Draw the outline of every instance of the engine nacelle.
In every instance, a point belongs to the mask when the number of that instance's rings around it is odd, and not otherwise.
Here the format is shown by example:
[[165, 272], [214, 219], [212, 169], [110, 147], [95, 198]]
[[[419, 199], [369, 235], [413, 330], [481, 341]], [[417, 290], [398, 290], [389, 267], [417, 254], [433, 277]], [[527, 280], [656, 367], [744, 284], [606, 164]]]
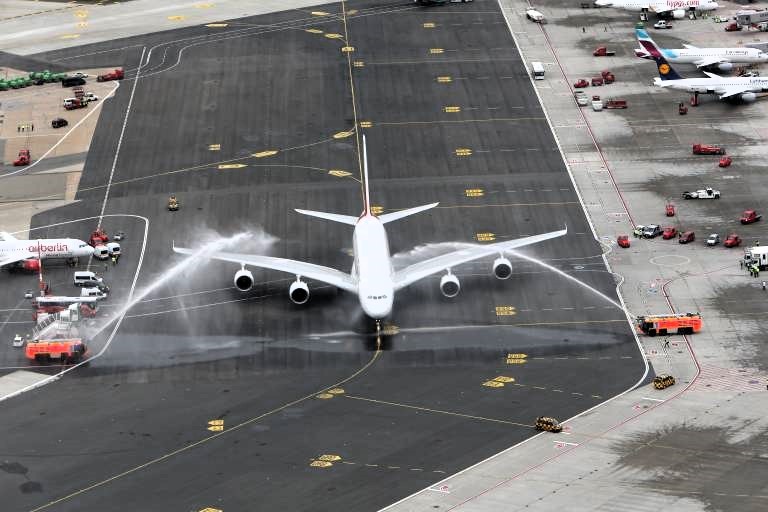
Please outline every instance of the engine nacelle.
[[501, 280], [505, 280], [511, 277], [512, 273], [512, 267], [511, 263], [508, 259], [503, 257], [499, 257], [494, 261], [493, 266], [493, 272], [496, 278]]
[[25, 271], [29, 271], [36, 272], [40, 270], [40, 261], [37, 259], [27, 259], [22, 262], [21, 266]]
[[102, 244], [99, 244], [94, 247], [93, 256], [97, 259], [101, 260], [105, 260], [109, 258], [110, 254], [109, 250], [107, 246]]
[[460, 283], [458, 279], [455, 275], [449, 273], [445, 275], [441, 278], [440, 284], [440, 288], [441, 292], [444, 296], [448, 298], [452, 298], [457, 296], [460, 290]]
[[756, 101], [757, 97], [755, 93], [753, 92], [748, 92], [741, 94], [741, 100], [746, 103], [752, 103], [752, 102]]
[[300, 280], [295, 280], [291, 285], [289, 289], [289, 296], [292, 302], [299, 305], [305, 304], [309, 299], [310, 295], [308, 285], [304, 282]]
[[672, 17], [675, 19], [683, 19], [686, 15], [686, 11], [682, 9], [677, 9], [673, 11], [672, 12]]
[[248, 291], [253, 287], [254, 281], [253, 275], [250, 271], [245, 269], [240, 269], [242, 270], [237, 271], [234, 277], [234, 284], [240, 291], [244, 292]]
[[723, 62], [716, 65], [716, 67], [721, 71], [728, 72], [732, 70], [734, 66], [733, 63], [729, 62]]

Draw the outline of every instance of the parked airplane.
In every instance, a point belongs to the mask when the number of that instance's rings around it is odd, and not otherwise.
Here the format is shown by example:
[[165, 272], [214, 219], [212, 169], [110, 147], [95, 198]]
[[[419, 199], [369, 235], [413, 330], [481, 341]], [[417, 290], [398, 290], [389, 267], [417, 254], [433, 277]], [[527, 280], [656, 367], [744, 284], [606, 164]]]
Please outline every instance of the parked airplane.
[[638, 33], [639, 42], [657, 63], [659, 78], [654, 78], [654, 84], [659, 87], [685, 91], [692, 93], [696, 96], [700, 94], [717, 94], [720, 99], [740, 99], [745, 102], [754, 102], [757, 98], [756, 93], [763, 92], [768, 92], [768, 78], [760, 77], [724, 77], [704, 71], [708, 78], [682, 78], [670, 65], [652, 40]]
[[17, 239], [7, 232], [0, 232], [0, 267], [14, 264], [28, 270], [39, 270], [39, 259], [56, 258], [72, 258], [91, 255], [94, 249], [84, 241], [69, 238], [53, 239], [23, 240]]
[[[300, 261], [258, 255], [221, 252], [213, 253], [209, 258], [241, 264], [241, 269], [234, 275], [234, 285], [242, 291], [250, 290], [254, 283], [253, 275], [246, 265], [285, 272], [296, 275], [296, 280], [289, 287], [289, 297], [295, 304], [305, 304], [309, 298], [309, 289], [303, 277], [327, 283], [357, 295], [363, 311], [380, 325], [380, 320], [391, 314], [395, 292], [435, 273], [445, 272], [440, 281], [440, 289], [443, 295], [450, 298], [457, 296], [460, 289], [459, 279], [450, 270], [461, 264], [485, 257], [496, 256], [492, 266], [493, 274], [499, 279], [508, 279], [512, 273], [512, 266], [504, 252], [514, 249], [562, 236], [567, 234], [567, 229], [525, 237], [514, 240], [484, 245], [467, 244], [464, 248], [417, 263], [397, 271], [393, 268], [384, 224], [433, 208], [440, 203], [434, 203], [376, 216], [372, 213], [370, 204], [366, 143], [363, 136], [363, 210], [360, 217], [297, 209], [298, 213], [354, 226], [353, 239], [353, 252], [354, 260], [350, 275], [335, 269]], [[188, 255], [195, 254], [193, 250], [173, 246], [175, 252]]]
[[[756, 64], [768, 62], [768, 54], [756, 48], [741, 47], [731, 48], [700, 48], [686, 44], [684, 49], [667, 49], [659, 48], [659, 52], [670, 62], [677, 63], [695, 64], [698, 68], [709, 67], [716, 67], [721, 71], [730, 71], [734, 64]], [[641, 47], [635, 50], [635, 54], [639, 57], [647, 59], [653, 59], [649, 51]], [[645, 29], [636, 28], [636, 34], [638, 39], [653, 41]]]
[[669, 15], [676, 19], [683, 19], [688, 11], [712, 11], [719, 7], [716, 1], [704, 0], [596, 0], [594, 4], [601, 7], [612, 7], [633, 12], [652, 12], [662, 15]]

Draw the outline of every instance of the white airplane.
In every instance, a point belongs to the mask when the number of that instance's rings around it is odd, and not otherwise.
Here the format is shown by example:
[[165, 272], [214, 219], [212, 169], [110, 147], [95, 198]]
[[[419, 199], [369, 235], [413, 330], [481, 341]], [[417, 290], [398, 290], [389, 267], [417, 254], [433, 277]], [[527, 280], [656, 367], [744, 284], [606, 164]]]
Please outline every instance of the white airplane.
[[716, 1], [704, 0], [597, 0], [593, 3], [600, 7], [612, 7], [633, 12], [652, 12], [662, 15], [669, 15], [676, 19], [683, 19], [688, 11], [712, 11], [719, 7]]
[[17, 239], [7, 232], [0, 232], [0, 267], [15, 264], [27, 270], [39, 271], [39, 260], [51, 258], [71, 258], [91, 255], [94, 249], [84, 241], [70, 238], [29, 240], [21, 240]]
[[[297, 209], [298, 213], [354, 226], [353, 239], [354, 262], [349, 274], [330, 268], [306, 262], [258, 255], [221, 252], [213, 253], [209, 258], [241, 264], [241, 268], [234, 276], [234, 285], [242, 291], [248, 291], [254, 285], [254, 277], [245, 265], [295, 274], [297, 279], [289, 287], [289, 297], [295, 304], [305, 304], [309, 298], [309, 288], [302, 278], [307, 278], [327, 283], [357, 295], [363, 311], [379, 325], [381, 320], [391, 313], [396, 292], [424, 278], [437, 273], [445, 272], [440, 281], [440, 289], [444, 296], [451, 298], [459, 294], [460, 286], [459, 280], [450, 270], [456, 266], [485, 257], [496, 256], [492, 268], [493, 274], [499, 279], [508, 279], [512, 273], [512, 266], [504, 252], [568, 234], [567, 229], [486, 245], [468, 245], [464, 248], [417, 263], [396, 272], [393, 267], [384, 224], [433, 208], [440, 203], [434, 203], [377, 216], [371, 212], [369, 190], [366, 143], [363, 136], [363, 166], [364, 208], [360, 217]], [[174, 246], [173, 251], [188, 255], [196, 254], [194, 250]]]
[[768, 78], [762, 77], [724, 77], [705, 71], [707, 78], [683, 78], [672, 68], [653, 41], [646, 35], [637, 30], [638, 38], [641, 45], [657, 63], [659, 77], [654, 79], [654, 84], [659, 87], [685, 91], [695, 95], [702, 94], [717, 94], [720, 99], [738, 99], [748, 103], [754, 102], [757, 97], [756, 93], [768, 92]]
[[[685, 49], [667, 49], [659, 48], [659, 52], [665, 57], [668, 62], [688, 64], [695, 64], [697, 68], [710, 67], [716, 67], [721, 71], [731, 71], [735, 64], [756, 64], [768, 62], [768, 54], [756, 48], [741, 47], [731, 48], [700, 48], [684, 43]], [[641, 47], [635, 50], [635, 54], [639, 57], [652, 60], [653, 58], [647, 50]], [[638, 40], [642, 38], [653, 41], [645, 29], [636, 28], [636, 33]]]

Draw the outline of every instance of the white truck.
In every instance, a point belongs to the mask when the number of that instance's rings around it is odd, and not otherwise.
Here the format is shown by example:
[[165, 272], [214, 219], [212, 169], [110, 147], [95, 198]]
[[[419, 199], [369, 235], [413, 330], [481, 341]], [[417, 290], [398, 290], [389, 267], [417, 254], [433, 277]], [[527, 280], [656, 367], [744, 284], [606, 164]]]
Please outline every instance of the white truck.
[[543, 14], [536, 10], [532, 9], [528, 9], [527, 11], [526, 9], [526, 17], [530, 20], [537, 23], [546, 23], [545, 19]]
[[682, 199], [720, 199], [721, 195], [720, 191], [709, 187], [695, 191], [686, 191], [682, 193]]
[[756, 264], [762, 270], [768, 269], [768, 246], [765, 247], [761, 246], [753, 246], [745, 250], [744, 261], [746, 265]]

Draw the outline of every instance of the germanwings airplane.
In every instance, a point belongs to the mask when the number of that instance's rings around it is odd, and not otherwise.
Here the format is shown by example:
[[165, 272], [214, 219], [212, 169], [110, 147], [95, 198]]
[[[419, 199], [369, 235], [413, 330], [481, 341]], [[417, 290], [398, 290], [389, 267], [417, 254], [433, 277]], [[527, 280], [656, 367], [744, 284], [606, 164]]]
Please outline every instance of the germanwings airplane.
[[[354, 226], [353, 239], [354, 262], [350, 273], [306, 262], [258, 255], [221, 252], [212, 253], [209, 258], [241, 264], [241, 269], [234, 275], [234, 284], [240, 291], [248, 291], [254, 284], [253, 274], [246, 269], [246, 265], [294, 274], [297, 278], [289, 287], [289, 297], [295, 304], [305, 304], [309, 298], [309, 289], [302, 277], [327, 283], [357, 295], [363, 311], [380, 325], [380, 320], [390, 315], [396, 292], [424, 278], [440, 272], [445, 272], [440, 281], [440, 289], [444, 296], [451, 298], [458, 295], [460, 287], [459, 279], [450, 271], [453, 267], [485, 257], [496, 256], [492, 268], [493, 274], [499, 279], [508, 279], [512, 273], [512, 266], [504, 252], [566, 235], [567, 229], [487, 245], [465, 244], [464, 248], [417, 263], [397, 271], [393, 267], [384, 224], [431, 209], [440, 203], [434, 203], [376, 216], [371, 212], [369, 190], [366, 143], [363, 135], [364, 204], [363, 211], [359, 217], [346, 215], [296, 209], [298, 213]], [[181, 248], [173, 246], [173, 251], [182, 254], [191, 255], [195, 253], [193, 249]]]
[[[756, 64], [768, 62], [768, 54], [756, 48], [741, 47], [729, 48], [700, 48], [684, 43], [685, 49], [667, 49], [659, 48], [659, 52], [670, 62], [675, 63], [694, 64], [699, 68], [714, 66], [721, 71], [727, 72], [733, 69], [733, 64]], [[639, 57], [647, 59], [654, 59], [649, 51], [641, 47], [635, 50], [635, 54]], [[637, 28], [636, 33], [638, 40], [643, 39], [653, 42], [646, 30]]]
[[0, 267], [13, 264], [28, 270], [39, 270], [39, 260], [50, 258], [71, 258], [91, 255], [94, 249], [84, 241], [69, 238], [53, 239], [23, 240], [17, 239], [7, 232], [0, 232]]
[[634, 12], [653, 12], [657, 14], [670, 15], [674, 18], [681, 19], [686, 16], [686, 11], [711, 11], [719, 8], [717, 2], [706, 0], [596, 0], [594, 4], [601, 7], [611, 7]]
[[721, 99], [739, 99], [747, 103], [754, 102], [757, 98], [757, 93], [768, 92], [768, 78], [760, 77], [725, 77], [705, 71], [707, 78], [683, 78], [673, 69], [662, 54], [660, 50], [645, 32], [639, 28], [636, 32], [641, 45], [657, 63], [657, 69], [660, 77], [654, 79], [654, 85], [659, 87], [685, 91], [696, 95], [701, 94], [716, 94]]

